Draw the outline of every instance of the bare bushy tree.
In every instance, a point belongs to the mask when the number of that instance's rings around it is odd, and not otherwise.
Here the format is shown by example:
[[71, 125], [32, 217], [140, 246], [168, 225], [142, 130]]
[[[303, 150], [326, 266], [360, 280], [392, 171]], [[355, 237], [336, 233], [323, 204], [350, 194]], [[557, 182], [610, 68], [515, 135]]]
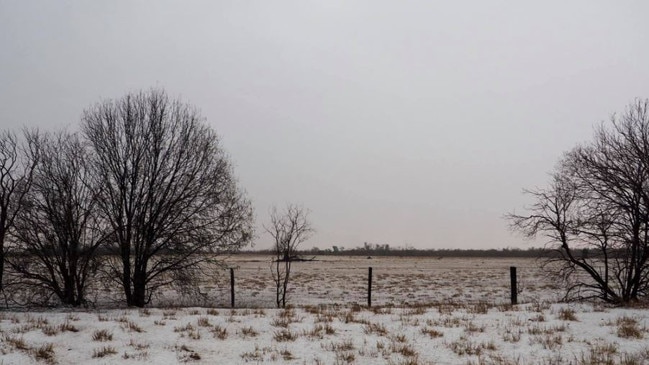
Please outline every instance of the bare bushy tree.
[[120, 260], [111, 264], [111, 277], [119, 281], [128, 305], [142, 307], [150, 301], [152, 293], [161, 287], [175, 283], [181, 278], [193, 278], [203, 263], [212, 258], [213, 254], [237, 250], [249, 242], [252, 234], [252, 205], [239, 189], [228, 158], [221, 146], [217, 134], [204, 121], [196, 109], [177, 100], [170, 100], [163, 90], [127, 94], [121, 99], [103, 102], [85, 111], [82, 120], [82, 128], [94, 152], [93, 160], [99, 191], [98, 207], [108, 225], [114, 233], [113, 247]]
[[278, 211], [276, 207], [272, 207], [270, 215], [270, 224], [264, 227], [267, 232], [274, 238], [274, 252], [275, 256], [272, 264], [271, 271], [276, 287], [276, 303], [278, 308], [286, 306], [286, 302], [287, 290], [291, 272], [291, 265], [296, 256], [298, 246], [312, 235], [314, 231], [308, 218], [309, 211], [302, 207], [292, 204], [288, 204], [283, 212]]
[[626, 304], [636, 301], [648, 293], [649, 283], [649, 100], [638, 100], [627, 108], [624, 114], [612, 117], [609, 125], [603, 124], [597, 129], [592, 143], [576, 147], [565, 155], [558, 165], [549, 188], [526, 191], [535, 199], [525, 215], [509, 214], [513, 228], [531, 237], [542, 235], [549, 239], [549, 247], [556, 251], [552, 262], [559, 265], [559, 272], [569, 283], [566, 299], [597, 297], [612, 303]]
[[0, 138], [0, 292], [4, 287], [4, 267], [7, 248], [5, 244], [8, 233], [13, 227], [15, 218], [23, 205], [24, 199], [31, 185], [33, 171], [38, 161], [38, 156], [33, 150], [33, 138], [37, 138], [37, 133], [24, 132], [24, 140], [21, 144], [18, 135], [10, 131], [0, 131]]
[[52, 294], [65, 304], [78, 306], [86, 303], [85, 293], [94, 263], [96, 249], [110, 236], [110, 231], [101, 226], [96, 210], [97, 190], [92, 184], [87, 149], [77, 135], [63, 132], [52, 135], [45, 135], [33, 143], [40, 158], [33, 175], [33, 183], [23, 202], [23, 207], [15, 218], [14, 244], [7, 259], [14, 285], [19, 286], [21, 291], [30, 288], [35, 295], [44, 295], [45, 302]]

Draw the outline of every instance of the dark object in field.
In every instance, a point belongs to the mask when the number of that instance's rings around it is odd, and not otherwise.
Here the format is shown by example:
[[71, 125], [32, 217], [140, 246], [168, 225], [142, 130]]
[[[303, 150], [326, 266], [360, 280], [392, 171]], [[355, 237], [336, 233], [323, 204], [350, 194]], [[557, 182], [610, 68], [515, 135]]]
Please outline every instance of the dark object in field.
[[306, 258], [299, 256], [295, 256], [287, 257], [285, 256], [284, 258], [272, 260], [275, 262], [284, 262], [288, 261], [293, 262], [301, 262], [320, 261], [315, 259], [315, 256], [314, 256], [310, 258]]

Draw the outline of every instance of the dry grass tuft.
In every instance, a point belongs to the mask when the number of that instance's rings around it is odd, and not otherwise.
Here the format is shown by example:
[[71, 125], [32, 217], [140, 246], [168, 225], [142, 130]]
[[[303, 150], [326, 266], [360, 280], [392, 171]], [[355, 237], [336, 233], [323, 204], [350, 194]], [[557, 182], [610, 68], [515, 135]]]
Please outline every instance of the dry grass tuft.
[[365, 324], [364, 329], [365, 334], [376, 334], [380, 336], [386, 336], [388, 332], [387, 329], [384, 324], [380, 323], [374, 323], [370, 322], [370, 323]]
[[5, 342], [14, 348], [20, 350], [27, 350], [30, 348], [29, 347], [22, 336], [20, 337], [14, 337], [6, 335], [4, 338], [4, 342]]
[[432, 338], [436, 338], [443, 337], [443, 332], [441, 332], [433, 328], [430, 328], [426, 327], [421, 329], [421, 333], [427, 335]]
[[241, 334], [243, 338], [252, 337], [256, 337], [259, 333], [251, 326], [247, 326], [249, 327], [243, 327], [240, 331]]
[[295, 341], [298, 337], [298, 335], [291, 331], [287, 329], [282, 329], [282, 330], [274, 332], [273, 337], [274, 340], [278, 342], [282, 342]]
[[75, 332], [73, 333], [79, 332], [79, 329], [68, 321], [67, 319], [66, 321], [59, 325], [59, 330], [62, 332]]
[[[581, 353], [580, 357], [576, 359], [578, 365], [612, 365], [620, 363], [616, 360], [615, 355], [617, 352], [617, 347], [613, 344], [605, 344], [603, 345], [596, 345], [590, 348], [590, 351], [587, 353]], [[631, 365], [631, 364], [624, 362], [621, 364], [627, 365]]]
[[560, 308], [558, 318], [565, 321], [578, 321], [574, 310], [570, 308]]
[[333, 342], [335, 341], [330, 342], [327, 344], [321, 344], [321, 347], [326, 350], [331, 351], [337, 352], [344, 351], [351, 351], [355, 349], [353, 342], [351, 339], [345, 339], [345, 340], [338, 342]]
[[59, 333], [59, 329], [56, 327], [48, 325], [44, 326], [41, 329], [44, 334], [48, 336], [54, 336], [58, 334]]
[[417, 356], [417, 353], [411, 345], [403, 343], [392, 343], [390, 349], [393, 353], [397, 353], [400, 354], [405, 357], [413, 357]]
[[127, 320], [122, 322], [122, 328], [130, 332], [132, 332], [143, 333], [144, 331], [139, 325], [132, 321], [128, 319]]
[[464, 336], [462, 336], [456, 341], [446, 344], [450, 349], [459, 356], [472, 355], [479, 356], [484, 353], [485, 350], [493, 351], [498, 350], [494, 342], [484, 342], [478, 343], [470, 340]]
[[114, 347], [110, 346], [105, 346], [98, 349], [95, 349], [93, 352], [92, 358], [102, 358], [107, 356], [116, 354], [118, 352], [117, 351]]
[[221, 340], [225, 340], [228, 336], [227, 329], [218, 325], [214, 325], [212, 329], [210, 331], [213, 335], [213, 337]]
[[208, 317], [200, 317], [197, 321], [198, 326], [201, 327], [211, 327], [212, 325], [210, 322]]
[[633, 318], [627, 316], [623, 316], [618, 318], [616, 322], [618, 327], [617, 332], [618, 337], [622, 338], [626, 338], [643, 339], [643, 330], [640, 328], [637, 320]]
[[200, 354], [192, 350], [186, 345], [182, 344], [184, 345], [176, 346], [176, 348], [178, 361], [181, 362], [196, 361], [201, 360], [201, 358]]
[[49, 343], [42, 345], [38, 348], [31, 350], [32, 355], [39, 361], [44, 361], [49, 364], [53, 364], [56, 363], [55, 358], [55, 354], [53, 344]]
[[101, 329], [103, 330], [95, 330], [92, 336], [93, 341], [97, 341], [101, 342], [110, 341], [113, 339], [113, 334], [109, 331], [105, 329]]
[[287, 349], [285, 348], [280, 351], [280, 356], [281, 354], [282, 358], [284, 361], [288, 361], [296, 359], [296, 357]]

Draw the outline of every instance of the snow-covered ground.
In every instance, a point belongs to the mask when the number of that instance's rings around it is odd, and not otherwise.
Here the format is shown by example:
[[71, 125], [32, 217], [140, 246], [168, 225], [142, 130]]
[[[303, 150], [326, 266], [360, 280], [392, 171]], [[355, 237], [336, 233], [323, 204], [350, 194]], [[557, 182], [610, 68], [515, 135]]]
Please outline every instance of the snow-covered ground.
[[[63, 364], [171, 364], [183, 362], [206, 364], [280, 363], [311, 364], [649, 364], [649, 310], [612, 308], [596, 303], [571, 304], [554, 302], [560, 291], [540, 272], [532, 268], [532, 260], [448, 259], [339, 259], [335, 262], [301, 263], [297, 266], [294, 289], [288, 301], [296, 307], [288, 309], [273, 309], [272, 287], [262, 287], [262, 271], [269, 272], [267, 261], [238, 258], [237, 297], [243, 307], [235, 309], [197, 307], [179, 308], [170, 306], [142, 309], [122, 309], [62, 310], [0, 311], [0, 364], [58, 363]], [[523, 289], [520, 306], [507, 305], [510, 265], [519, 267]], [[369, 262], [374, 269], [375, 301], [371, 308], [366, 307], [364, 294], [367, 269], [358, 267]], [[228, 295], [220, 300], [229, 305]]]

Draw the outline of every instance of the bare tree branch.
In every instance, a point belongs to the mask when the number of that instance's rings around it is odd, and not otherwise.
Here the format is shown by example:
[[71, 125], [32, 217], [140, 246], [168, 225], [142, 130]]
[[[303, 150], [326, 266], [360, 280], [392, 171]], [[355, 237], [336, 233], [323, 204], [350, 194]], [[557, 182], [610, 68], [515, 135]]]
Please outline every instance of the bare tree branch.
[[169, 272], [194, 270], [207, 259], [205, 253], [217, 253], [237, 250], [250, 241], [252, 234], [252, 209], [250, 203], [239, 189], [227, 156], [220, 145], [218, 137], [195, 109], [176, 100], [170, 100], [161, 89], [127, 95], [119, 100], [103, 102], [85, 111], [83, 118], [83, 130], [94, 151], [93, 162], [100, 193], [98, 204], [103, 218], [115, 233], [113, 247], [121, 258], [121, 267], [112, 266], [111, 276], [119, 279], [128, 305], [144, 306], [151, 296], [151, 292], [165, 283], [164, 275]]
[[275, 206], [271, 209], [269, 225], [263, 227], [272, 236], [275, 242], [274, 250], [275, 256], [274, 260], [271, 265], [271, 272], [276, 285], [276, 303], [278, 307], [286, 307], [287, 290], [291, 272], [291, 264], [296, 258], [296, 254], [298, 246], [309, 238], [314, 232], [308, 217], [309, 212], [302, 207], [292, 204], [288, 204], [282, 213]]
[[[565, 280], [573, 282], [568, 286], [567, 299], [597, 297], [609, 302], [624, 304], [635, 301], [647, 295], [649, 266], [649, 100], [636, 100], [621, 117], [613, 116], [609, 125], [603, 124], [596, 130], [594, 140], [591, 144], [576, 147], [565, 155], [554, 174], [548, 189], [525, 192], [536, 202], [527, 209], [528, 214], [522, 215], [512, 214], [508, 215], [512, 228], [529, 237], [542, 235], [549, 239], [548, 245], [558, 253], [552, 261], [559, 264], [559, 273]], [[587, 274], [585, 279], [572, 280], [581, 273]]]
[[38, 140], [38, 132], [23, 131], [24, 140], [21, 144], [17, 135], [10, 131], [1, 131], [0, 136], [0, 292], [4, 287], [4, 266], [8, 248], [5, 244], [6, 237], [14, 227], [14, 221], [24, 203], [24, 199], [31, 186], [33, 172], [38, 162], [38, 155], [34, 149], [34, 142]]

